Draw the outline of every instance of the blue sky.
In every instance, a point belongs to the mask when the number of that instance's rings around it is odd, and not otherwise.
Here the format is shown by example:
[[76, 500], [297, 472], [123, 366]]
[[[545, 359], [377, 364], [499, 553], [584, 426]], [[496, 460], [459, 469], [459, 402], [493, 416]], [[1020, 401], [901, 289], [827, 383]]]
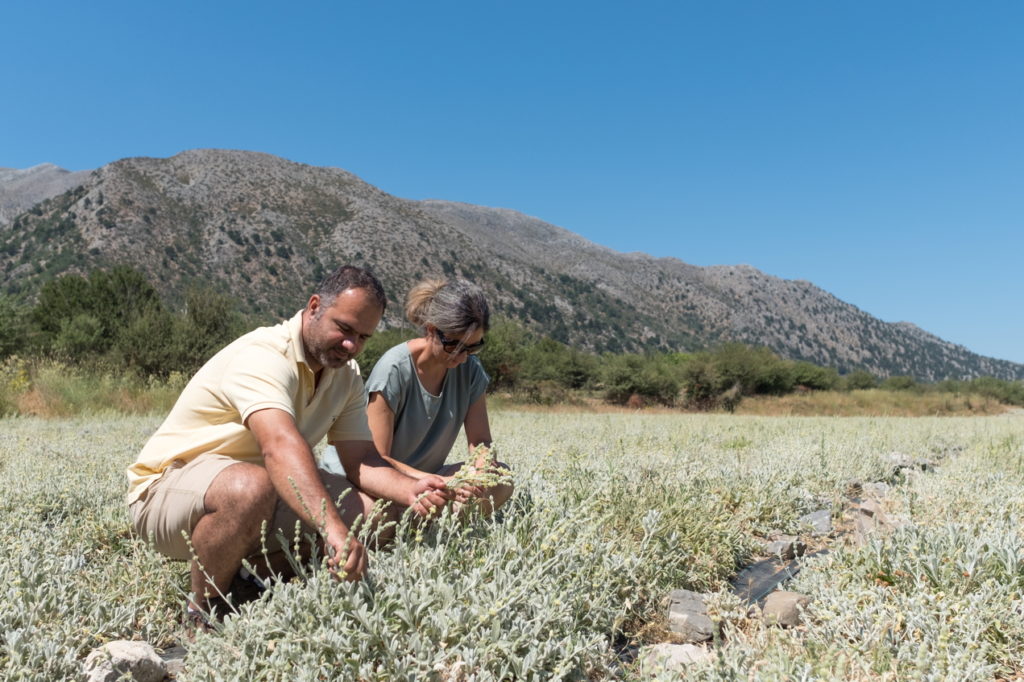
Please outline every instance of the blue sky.
[[745, 263], [782, 278], [806, 279], [885, 321], [905, 320], [982, 354], [1024, 362], [1024, 191], [1024, 2], [986, 2], [532, 2], [405, 2], [36, 2], [9, 0], [0, 9], [0, 166], [22, 168], [48, 161], [78, 171], [128, 156], [167, 156], [198, 146], [266, 151], [299, 162], [345, 168], [392, 194], [514, 208], [621, 251], [641, 251], [701, 265]]

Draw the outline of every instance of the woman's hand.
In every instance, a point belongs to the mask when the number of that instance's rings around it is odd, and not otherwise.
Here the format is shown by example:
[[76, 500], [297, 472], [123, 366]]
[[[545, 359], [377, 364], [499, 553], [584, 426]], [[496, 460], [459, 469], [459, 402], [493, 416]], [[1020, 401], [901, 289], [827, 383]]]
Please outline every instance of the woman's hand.
[[[463, 485], [451, 491], [454, 493], [454, 499], [458, 502], [465, 503], [475, 498], [482, 499], [486, 497], [486, 489], [482, 487], [473, 485]], [[444, 477], [446, 482], [454, 479], [454, 476]]]

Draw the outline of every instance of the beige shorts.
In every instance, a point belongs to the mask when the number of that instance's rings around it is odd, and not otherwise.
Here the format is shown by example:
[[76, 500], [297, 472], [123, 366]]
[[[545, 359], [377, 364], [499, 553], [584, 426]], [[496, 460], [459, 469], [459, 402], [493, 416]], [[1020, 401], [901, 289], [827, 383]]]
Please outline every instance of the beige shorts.
[[[206, 493], [213, 481], [224, 469], [240, 461], [223, 455], [208, 454], [200, 456], [188, 463], [176, 460], [166, 469], [162, 476], [149, 486], [140, 498], [131, 504], [129, 508], [135, 529], [142, 537], [149, 538], [159, 552], [173, 559], [190, 560], [192, 555], [183, 533], [191, 533], [199, 519], [206, 513], [204, 501]], [[284, 545], [290, 546], [294, 541], [296, 523], [300, 518], [288, 505], [278, 500], [273, 520], [268, 528], [266, 546], [269, 552], [277, 552], [283, 547], [278, 535], [283, 535]], [[337, 501], [346, 490], [351, 490], [352, 486], [346, 477], [321, 470], [320, 475], [332, 498]], [[303, 523], [303, 533], [315, 533], [315, 529]]]

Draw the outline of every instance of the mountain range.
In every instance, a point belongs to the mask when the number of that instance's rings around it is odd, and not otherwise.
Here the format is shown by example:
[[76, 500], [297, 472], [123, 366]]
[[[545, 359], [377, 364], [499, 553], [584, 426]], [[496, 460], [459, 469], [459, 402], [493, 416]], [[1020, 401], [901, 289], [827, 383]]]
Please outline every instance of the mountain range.
[[0, 169], [0, 290], [31, 297], [50, 277], [127, 263], [155, 282], [169, 304], [179, 304], [191, 283], [200, 282], [236, 296], [242, 309], [270, 318], [289, 315], [302, 306], [315, 283], [334, 266], [347, 262], [369, 266], [384, 282], [390, 301], [385, 326], [405, 325], [400, 302], [411, 285], [425, 276], [463, 276], [482, 285], [496, 311], [563, 342], [593, 351], [697, 350], [732, 341], [768, 347], [784, 357], [835, 367], [842, 372], [863, 368], [879, 376], [910, 375], [925, 381], [986, 375], [1007, 379], [1024, 379], [1024, 365], [981, 356], [905, 322], [889, 323], [878, 319], [806, 281], [780, 279], [746, 265], [699, 267], [675, 259], [612, 251], [571, 232], [515, 211], [439, 200], [414, 201], [392, 196], [341, 169], [303, 165], [258, 152], [202, 149], [187, 151], [170, 158], [125, 158], [92, 171], [69, 172], [48, 164], [25, 170]]

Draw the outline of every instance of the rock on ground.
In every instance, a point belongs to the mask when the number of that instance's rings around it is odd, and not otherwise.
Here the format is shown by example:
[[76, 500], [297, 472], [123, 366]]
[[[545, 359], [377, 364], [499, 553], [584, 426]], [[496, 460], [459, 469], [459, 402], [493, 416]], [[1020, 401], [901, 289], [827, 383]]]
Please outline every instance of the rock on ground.
[[809, 604], [810, 600], [808, 596], [799, 593], [780, 590], [772, 593], [767, 598], [763, 610], [763, 618], [766, 623], [775, 624], [785, 627], [792, 627], [798, 625], [801, 621], [801, 610]]
[[640, 656], [640, 665], [642, 672], [648, 675], [654, 675], [660, 672], [682, 672], [689, 665], [702, 661], [711, 657], [711, 652], [708, 648], [690, 643], [682, 644], [661, 643], [642, 649]]
[[166, 665], [149, 643], [139, 641], [117, 640], [108, 643], [102, 647], [91, 652], [87, 657], [85, 663], [85, 672], [88, 682], [114, 682], [122, 679], [126, 673], [137, 682], [161, 682], [166, 676]]
[[799, 523], [803, 526], [810, 526], [812, 535], [817, 536], [821, 536], [828, 535], [832, 530], [831, 510], [823, 509], [804, 515], [799, 519]]
[[888, 493], [890, 489], [890, 485], [882, 481], [868, 483], [863, 486], [864, 494], [873, 496], [879, 498], [885, 497]]
[[689, 642], [699, 642], [711, 639], [713, 634], [714, 624], [708, 616], [705, 601], [701, 594], [687, 590], [674, 590], [670, 593], [669, 618], [669, 627], [671, 631], [680, 635]]
[[802, 556], [806, 549], [806, 545], [800, 541], [796, 536], [785, 535], [781, 535], [766, 544], [766, 551], [769, 556], [777, 556], [784, 560], [790, 560], [798, 556]]

